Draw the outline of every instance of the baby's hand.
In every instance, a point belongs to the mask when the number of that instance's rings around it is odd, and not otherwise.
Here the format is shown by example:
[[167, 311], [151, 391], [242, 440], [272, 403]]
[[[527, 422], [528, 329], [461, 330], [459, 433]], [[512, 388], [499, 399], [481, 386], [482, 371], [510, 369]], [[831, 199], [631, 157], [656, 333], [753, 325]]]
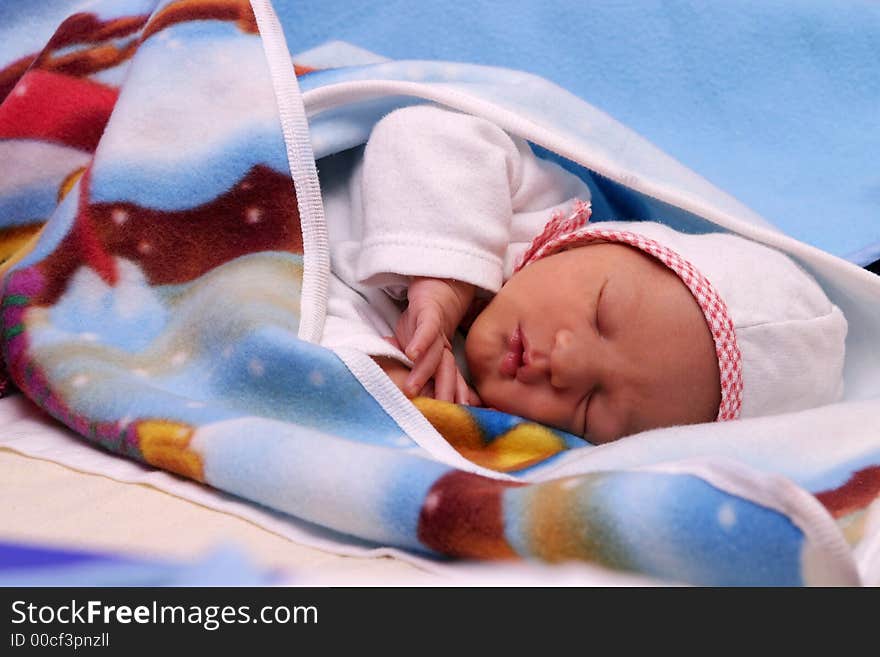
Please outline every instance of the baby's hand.
[[401, 316], [395, 329], [395, 335], [405, 354], [413, 361], [414, 365], [405, 383], [404, 392], [411, 397], [416, 395], [433, 376], [435, 399], [460, 403], [478, 403], [478, 397], [468, 387], [455, 362], [450, 341], [474, 295], [473, 285], [454, 280], [431, 278], [413, 278], [408, 289], [408, 307]]

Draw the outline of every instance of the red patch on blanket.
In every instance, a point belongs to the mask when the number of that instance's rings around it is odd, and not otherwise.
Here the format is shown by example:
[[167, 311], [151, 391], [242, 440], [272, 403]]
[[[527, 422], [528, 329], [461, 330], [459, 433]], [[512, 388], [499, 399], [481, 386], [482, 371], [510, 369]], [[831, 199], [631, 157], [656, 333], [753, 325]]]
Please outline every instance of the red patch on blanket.
[[835, 518], [841, 517], [865, 508], [880, 495], [880, 466], [870, 466], [854, 473], [847, 482], [838, 488], [818, 493], [815, 496], [828, 510]]
[[439, 478], [430, 489], [424, 500], [418, 523], [418, 538], [426, 546], [440, 553], [452, 556], [488, 559], [514, 558], [518, 556], [505, 539], [502, 499], [503, 491], [526, 484], [496, 480], [460, 471], [453, 471]]
[[44, 71], [34, 70], [24, 75], [18, 83], [15, 89], [0, 106], [0, 139], [35, 139], [57, 143], [93, 153], [100, 138], [117, 98], [117, 90], [94, 81]]
[[289, 175], [279, 173], [265, 166], [257, 165], [233, 187], [210, 202], [197, 207], [179, 211], [161, 211], [128, 203], [101, 203], [88, 205], [88, 222], [80, 220], [54, 252], [38, 265], [46, 280], [46, 287], [32, 302], [43, 305], [55, 303], [72, 275], [83, 263], [96, 268], [96, 250], [137, 263], [152, 285], [177, 284], [193, 280], [214, 268], [242, 255], [264, 251], [285, 251], [301, 254], [303, 250], [296, 196]]

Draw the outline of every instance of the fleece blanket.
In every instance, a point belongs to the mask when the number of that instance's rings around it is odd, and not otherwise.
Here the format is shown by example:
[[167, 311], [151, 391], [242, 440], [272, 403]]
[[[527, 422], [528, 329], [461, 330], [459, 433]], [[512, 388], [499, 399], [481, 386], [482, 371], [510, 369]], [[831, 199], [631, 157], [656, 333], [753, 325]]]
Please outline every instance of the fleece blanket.
[[[234, 0], [131, 0], [89, 3], [87, 10], [64, 16], [39, 48], [25, 29], [5, 41], [0, 73], [0, 215], [2, 251], [2, 355], [11, 380], [33, 402], [95, 445], [356, 538], [440, 557], [588, 562], [671, 581], [707, 585], [855, 585], [873, 580], [879, 566], [880, 424], [880, 357], [871, 346], [880, 326], [880, 281], [864, 270], [788, 236], [590, 104], [539, 77], [513, 70], [435, 61], [380, 61], [339, 45], [291, 58], [283, 27], [269, 2]], [[683, 231], [729, 230], [785, 250], [814, 273], [851, 322], [843, 403], [777, 417], [654, 431], [596, 448], [571, 435], [490, 410], [405, 398], [366, 355], [320, 348], [329, 264], [317, 169], [321, 158], [362, 143], [376, 120], [394, 107], [427, 100], [486, 117], [577, 172], [592, 187], [595, 217], [664, 221]]]

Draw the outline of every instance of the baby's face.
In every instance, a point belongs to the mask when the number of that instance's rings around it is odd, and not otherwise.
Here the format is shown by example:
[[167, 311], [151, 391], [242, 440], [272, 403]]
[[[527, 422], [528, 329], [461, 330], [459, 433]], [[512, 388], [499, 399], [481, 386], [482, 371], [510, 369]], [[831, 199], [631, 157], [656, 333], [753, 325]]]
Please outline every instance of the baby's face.
[[523, 268], [508, 281], [473, 323], [466, 340], [466, 355], [477, 392], [486, 405], [582, 436], [593, 443], [604, 443], [651, 428], [714, 421], [720, 402], [719, 372], [713, 339], [701, 310], [688, 289], [674, 273], [648, 255], [622, 244], [600, 243], [568, 250], [542, 259]]

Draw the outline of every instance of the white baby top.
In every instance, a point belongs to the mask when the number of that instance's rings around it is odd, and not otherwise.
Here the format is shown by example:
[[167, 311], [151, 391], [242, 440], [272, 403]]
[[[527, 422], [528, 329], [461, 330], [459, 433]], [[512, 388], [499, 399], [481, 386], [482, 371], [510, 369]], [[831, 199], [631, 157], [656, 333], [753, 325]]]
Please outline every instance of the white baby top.
[[350, 347], [373, 356], [388, 356], [412, 365], [403, 353], [381, 338], [391, 335], [402, 310], [409, 275], [451, 278], [470, 283], [492, 295], [511, 275], [516, 261], [557, 210], [567, 212], [577, 198], [588, 202], [591, 194], [583, 181], [556, 164], [537, 157], [524, 140], [512, 137], [487, 120], [429, 105], [419, 105], [396, 110], [377, 122], [366, 145], [318, 161], [330, 246], [331, 269], [327, 315], [321, 344], [329, 348]]

